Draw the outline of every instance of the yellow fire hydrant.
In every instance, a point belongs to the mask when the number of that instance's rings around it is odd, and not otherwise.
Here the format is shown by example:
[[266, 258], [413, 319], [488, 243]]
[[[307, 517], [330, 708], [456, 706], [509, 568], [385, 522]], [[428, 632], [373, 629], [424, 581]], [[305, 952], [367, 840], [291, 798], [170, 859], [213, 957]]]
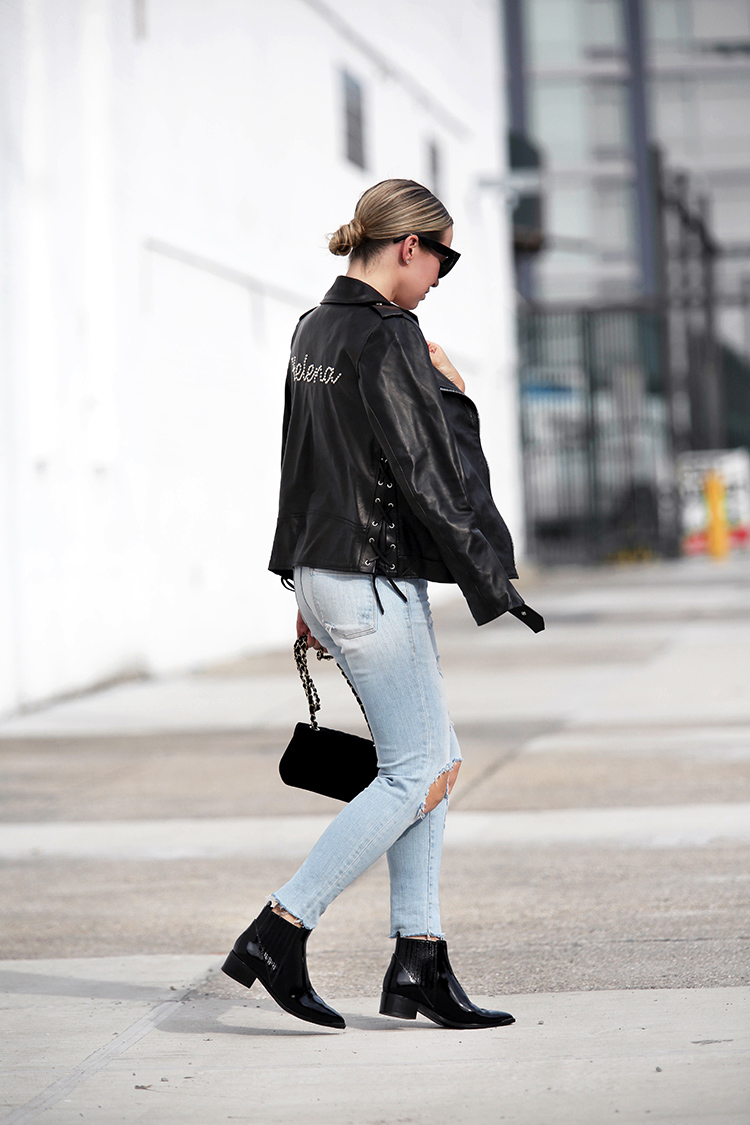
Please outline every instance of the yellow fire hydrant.
[[724, 559], [728, 555], [730, 547], [725, 498], [726, 492], [724, 481], [718, 472], [711, 470], [704, 477], [704, 489], [708, 514], [707, 545], [709, 555], [715, 559]]

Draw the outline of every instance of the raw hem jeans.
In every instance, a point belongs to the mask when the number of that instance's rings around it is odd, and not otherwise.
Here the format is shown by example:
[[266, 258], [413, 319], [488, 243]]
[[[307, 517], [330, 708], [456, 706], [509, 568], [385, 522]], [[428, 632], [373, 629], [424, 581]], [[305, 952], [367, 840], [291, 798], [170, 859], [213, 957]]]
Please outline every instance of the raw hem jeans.
[[378, 579], [381, 613], [370, 576], [300, 567], [294, 573], [297, 602], [310, 631], [342, 667], [363, 702], [376, 745], [379, 770], [377, 778], [337, 815], [291, 880], [273, 894], [282, 907], [311, 929], [334, 898], [386, 851], [391, 889], [391, 936], [429, 935], [441, 937], [438, 888], [447, 796], [425, 816], [423, 806], [432, 783], [462, 758], [449, 718], [435, 641], [425, 579], [395, 579], [405, 603], [385, 579]]

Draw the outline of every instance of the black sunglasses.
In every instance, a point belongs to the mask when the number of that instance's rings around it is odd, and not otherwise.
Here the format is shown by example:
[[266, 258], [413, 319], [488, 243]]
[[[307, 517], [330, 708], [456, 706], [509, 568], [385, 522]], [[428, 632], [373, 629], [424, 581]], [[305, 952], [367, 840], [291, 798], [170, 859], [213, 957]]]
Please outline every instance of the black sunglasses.
[[[445, 277], [450, 271], [456, 263], [460, 257], [460, 253], [434, 239], [421, 234], [416, 234], [419, 242], [425, 246], [439, 257], [440, 263], [438, 274], [439, 279]], [[405, 235], [394, 239], [394, 243], [402, 242], [410, 235]]]

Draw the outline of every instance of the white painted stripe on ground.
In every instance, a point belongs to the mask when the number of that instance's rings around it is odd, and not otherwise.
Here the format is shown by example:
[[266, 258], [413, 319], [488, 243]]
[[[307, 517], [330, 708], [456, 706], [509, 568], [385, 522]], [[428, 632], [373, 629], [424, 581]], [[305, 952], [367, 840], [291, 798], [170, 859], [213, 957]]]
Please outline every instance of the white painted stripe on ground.
[[214, 858], [241, 856], [294, 857], [305, 854], [330, 822], [333, 817], [319, 816], [147, 820], [0, 825], [0, 858], [35, 858], [46, 856], [89, 858], [155, 859]]
[[750, 803], [545, 810], [540, 812], [470, 813], [451, 813], [445, 841], [465, 847], [486, 846], [589, 844], [596, 843], [633, 847], [697, 847], [720, 842], [750, 843]]
[[[217, 858], [234, 856], [297, 857], [305, 854], [333, 818], [322, 816], [279, 817], [259, 818], [183, 819], [0, 825], [0, 857], [8, 860], [41, 857], [148, 859]], [[457, 848], [606, 844], [625, 847], [695, 847], [719, 842], [750, 843], [750, 803], [619, 808], [571, 809], [517, 812], [450, 812], [445, 846]]]
[[127, 1029], [116, 1039], [96, 1051], [66, 1075], [55, 1082], [29, 1101], [13, 1110], [10, 1114], [2, 1118], [3, 1125], [22, 1125], [35, 1119], [42, 1113], [59, 1102], [74, 1089], [108, 1064], [112, 1059], [121, 1055], [176, 1011], [184, 1001], [180, 999], [161, 1003]]

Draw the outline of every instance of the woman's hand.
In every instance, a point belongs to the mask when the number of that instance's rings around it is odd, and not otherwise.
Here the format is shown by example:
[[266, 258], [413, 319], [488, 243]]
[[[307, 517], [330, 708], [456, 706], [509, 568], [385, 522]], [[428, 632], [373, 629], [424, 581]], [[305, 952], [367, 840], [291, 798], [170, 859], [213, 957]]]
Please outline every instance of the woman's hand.
[[299, 610], [298, 610], [296, 626], [297, 637], [307, 636], [307, 648], [312, 648], [324, 652], [328, 652], [312, 635]]
[[456, 386], [460, 391], [465, 392], [465, 384], [461, 376], [457, 370], [447, 357], [441, 347], [437, 344], [426, 340], [429, 351], [432, 364]]

